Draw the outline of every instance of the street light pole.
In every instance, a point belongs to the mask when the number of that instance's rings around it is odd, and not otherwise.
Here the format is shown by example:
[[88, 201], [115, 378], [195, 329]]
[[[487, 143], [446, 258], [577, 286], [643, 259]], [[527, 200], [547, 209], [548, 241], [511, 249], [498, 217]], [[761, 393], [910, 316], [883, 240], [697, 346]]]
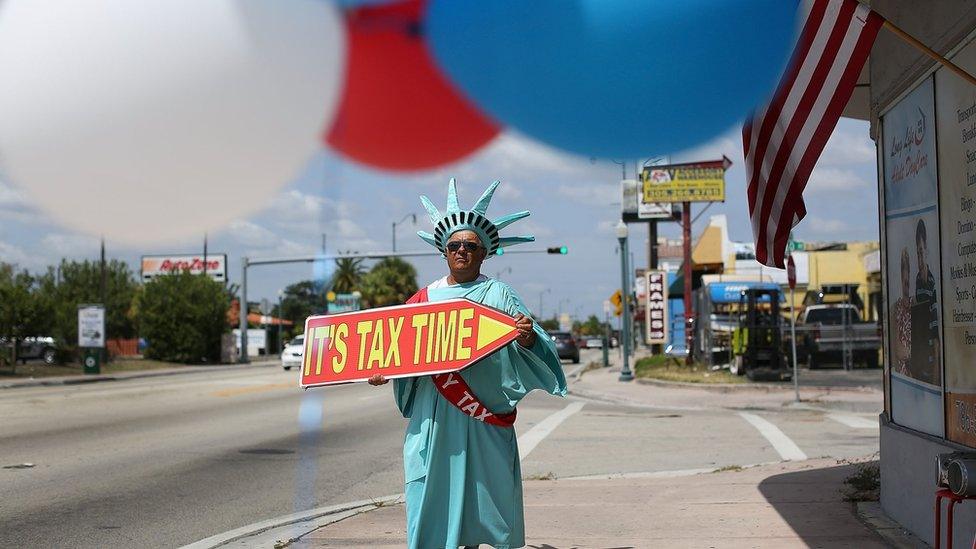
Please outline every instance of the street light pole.
[[277, 329], [278, 352], [279, 354], [283, 351], [282, 338], [282, 306], [283, 290], [279, 290], [278, 293], [277, 323], [278, 324]]
[[538, 317], [540, 321], [544, 318], [543, 311], [543, 296], [547, 293], [551, 293], [551, 288], [548, 288], [540, 292], [539, 297], [539, 302]]
[[412, 219], [412, 222], [415, 226], [416, 222], [416, 213], [411, 213], [404, 216], [400, 221], [392, 223], [392, 251], [396, 253], [396, 226], [404, 222], [409, 218]]
[[247, 279], [248, 259], [246, 256], [242, 258], [242, 280], [239, 313], [240, 349], [239, 362], [245, 364], [249, 362], [248, 353], [247, 329], [248, 325], [247, 315], [248, 311], [247, 306]]
[[630, 343], [630, 310], [629, 301], [630, 291], [627, 265], [628, 253], [628, 227], [621, 219], [616, 226], [616, 232], [621, 252], [621, 287], [623, 296], [621, 325], [622, 365], [619, 381], [631, 381], [634, 377], [629, 365]]

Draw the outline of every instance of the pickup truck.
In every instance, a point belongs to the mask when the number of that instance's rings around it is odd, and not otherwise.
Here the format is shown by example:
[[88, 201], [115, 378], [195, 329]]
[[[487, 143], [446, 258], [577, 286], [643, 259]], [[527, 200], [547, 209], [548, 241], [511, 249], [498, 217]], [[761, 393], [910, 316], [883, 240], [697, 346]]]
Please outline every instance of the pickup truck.
[[[826, 362], [843, 362], [844, 347], [851, 350], [854, 363], [861, 363], [870, 368], [877, 368], [879, 363], [879, 352], [881, 345], [881, 335], [878, 323], [861, 321], [858, 309], [852, 304], [837, 304], [833, 305], [811, 305], [806, 308], [797, 322], [798, 351], [805, 357], [809, 368], [814, 369]], [[845, 316], [847, 325], [845, 334]]]

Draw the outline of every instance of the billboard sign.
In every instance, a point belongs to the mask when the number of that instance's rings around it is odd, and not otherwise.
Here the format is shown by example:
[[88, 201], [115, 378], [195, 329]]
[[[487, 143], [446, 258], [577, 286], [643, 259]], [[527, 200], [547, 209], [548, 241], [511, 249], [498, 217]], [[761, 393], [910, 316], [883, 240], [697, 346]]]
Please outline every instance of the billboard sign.
[[147, 282], [158, 276], [184, 271], [188, 271], [192, 274], [203, 274], [204, 270], [213, 280], [224, 283], [227, 279], [227, 254], [208, 254], [204, 262], [204, 255], [200, 255], [156, 255], [142, 256], [141, 265], [142, 281]]
[[100, 348], [105, 346], [105, 315], [104, 306], [100, 304], [83, 304], [78, 306], [78, 346], [84, 348]]
[[647, 342], [651, 344], [664, 344], [668, 342], [668, 316], [667, 311], [668, 307], [667, 290], [668, 292], [667, 275], [666, 271], [654, 270], [646, 272], [646, 300], [645, 313], [647, 336]]
[[512, 342], [518, 334], [513, 317], [489, 307], [466, 299], [453, 299], [444, 301], [385, 307], [350, 313], [313, 316], [306, 319], [304, 360], [300, 383], [302, 387], [310, 387], [364, 381], [379, 373], [390, 379], [439, 374], [462, 370]]
[[675, 202], [712, 202], [725, 200], [725, 171], [732, 163], [727, 157], [720, 160], [644, 167], [641, 177], [642, 203]]

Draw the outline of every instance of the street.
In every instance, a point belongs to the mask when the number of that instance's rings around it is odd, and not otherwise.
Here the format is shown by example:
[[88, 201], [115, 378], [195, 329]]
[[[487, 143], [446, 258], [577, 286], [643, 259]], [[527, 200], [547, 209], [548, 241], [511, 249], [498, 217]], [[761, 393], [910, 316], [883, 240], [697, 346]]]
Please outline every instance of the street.
[[[285, 372], [274, 362], [239, 369], [81, 385], [0, 390], [0, 461], [4, 499], [0, 503], [0, 546], [69, 547], [175, 547], [255, 522], [317, 507], [395, 494], [402, 491], [401, 446], [404, 423], [392, 401], [390, 385], [376, 389], [362, 383], [300, 392], [295, 371]], [[836, 413], [805, 409], [729, 405], [721, 395], [702, 401], [653, 405], [654, 395], [671, 389], [643, 385], [630, 390], [647, 390], [650, 405], [621, 404], [572, 396], [565, 400], [534, 393], [520, 405], [517, 423], [525, 478], [608, 476], [645, 476], [660, 472], [720, 468], [817, 457], [846, 458], [870, 455], [878, 450], [877, 414]], [[598, 350], [584, 350], [581, 365], [563, 364], [567, 373], [601, 357]], [[11, 468], [29, 462], [33, 467]]]

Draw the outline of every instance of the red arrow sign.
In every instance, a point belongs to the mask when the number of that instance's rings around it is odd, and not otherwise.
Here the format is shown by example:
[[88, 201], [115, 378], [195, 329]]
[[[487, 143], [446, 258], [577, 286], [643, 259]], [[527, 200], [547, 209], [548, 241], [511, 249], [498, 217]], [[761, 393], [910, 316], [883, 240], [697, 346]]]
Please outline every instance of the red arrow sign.
[[796, 270], [795, 263], [791, 254], [787, 258], [787, 269], [788, 283], [790, 290], [795, 289], [796, 281]]
[[445, 301], [388, 307], [349, 313], [309, 317], [306, 321], [301, 387], [309, 387], [363, 381], [377, 374], [392, 378], [428, 375], [457, 371], [465, 368], [513, 341], [517, 335], [514, 318], [487, 306], [465, 299], [454, 299]]

